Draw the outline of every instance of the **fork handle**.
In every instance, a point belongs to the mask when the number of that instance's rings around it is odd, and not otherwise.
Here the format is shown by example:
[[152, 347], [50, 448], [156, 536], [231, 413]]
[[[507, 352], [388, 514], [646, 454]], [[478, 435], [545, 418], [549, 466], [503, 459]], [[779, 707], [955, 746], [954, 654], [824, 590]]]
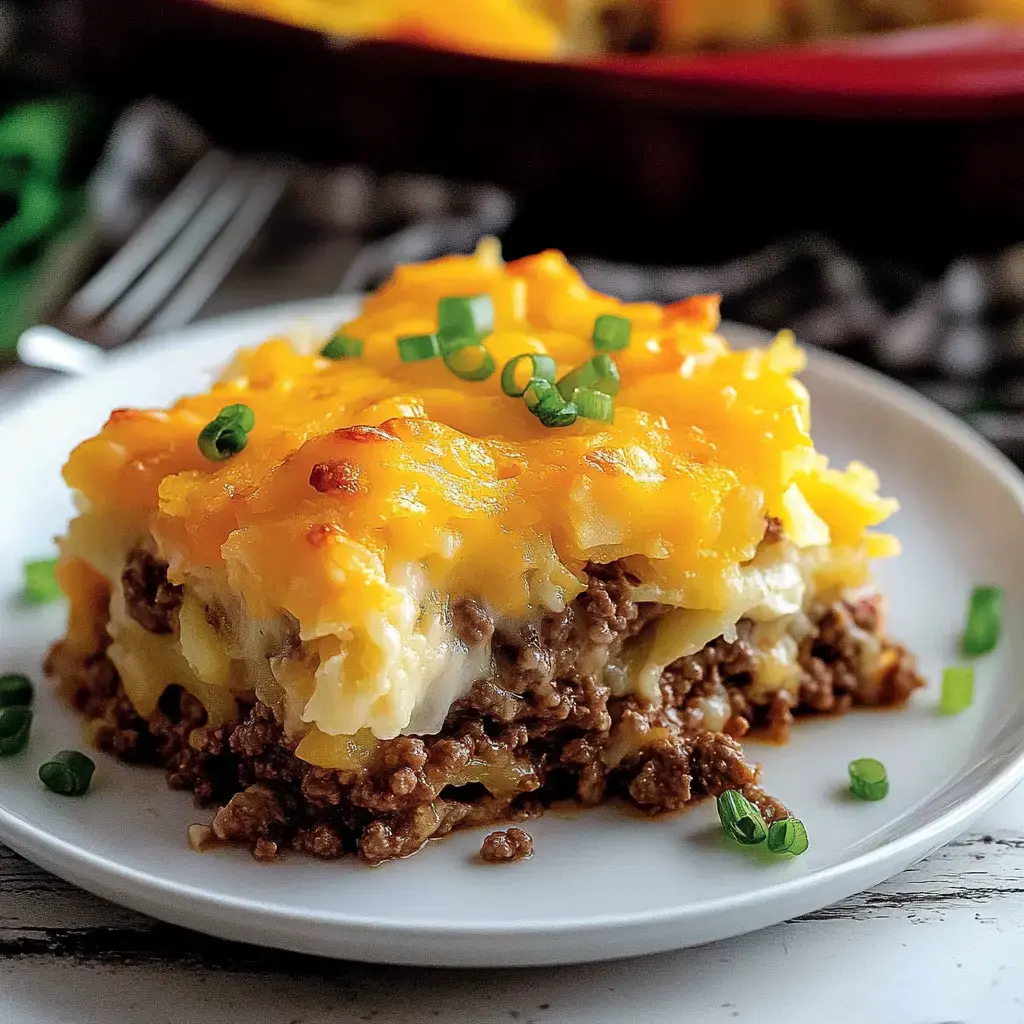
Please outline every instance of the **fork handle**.
[[38, 325], [29, 328], [20, 335], [17, 345], [17, 354], [22, 363], [29, 367], [57, 372], [66, 375], [78, 376], [91, 373], [99, 369], [107, 358], [105, 352], [96, 346], [48, 325]]

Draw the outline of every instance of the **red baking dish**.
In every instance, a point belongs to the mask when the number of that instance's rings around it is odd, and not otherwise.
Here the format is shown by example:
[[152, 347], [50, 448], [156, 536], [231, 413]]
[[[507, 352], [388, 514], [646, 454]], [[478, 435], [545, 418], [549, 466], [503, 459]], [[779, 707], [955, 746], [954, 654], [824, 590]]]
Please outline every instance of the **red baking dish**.
[[790, 114], [883, 115], [933, 118], [975, 116], [1002, 116], [1024, 112], [1024, 28], [969, 24], [909, 30], [789, 48], [682, 56], [631, 56], [609, 57], [589, 63], [590, 70], [683, 102], [732, 111], [757, 109]]
[[[689, 108], [737, 112], [862, 116], [874, 114], [934, 118], [1006, 115], [1024, 110], [1024, 27], [972, 22], [856, 36], [803, 45], [751, 50], [669, 55], [619, 55], [552, 62], [508, 60], [444, 52], [444, 57], [468, 68], [476, 63], [481, 71], [525, 73], [534, 78], [560, 73], [594, 81], [614, 92], [630, 93]], [[395, 60], [416, 60], [410, 51], [430, 49], [408, 38], [393, 43]], [[380, 43], [353, 43], [374, 48]]]

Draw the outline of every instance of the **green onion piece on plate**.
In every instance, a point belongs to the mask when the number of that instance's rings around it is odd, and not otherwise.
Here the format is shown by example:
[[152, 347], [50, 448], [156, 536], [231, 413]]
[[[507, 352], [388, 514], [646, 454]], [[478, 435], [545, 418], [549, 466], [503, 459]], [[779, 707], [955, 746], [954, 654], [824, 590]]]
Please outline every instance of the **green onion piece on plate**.
[[80, 796], [88, 790], [95, 768], [94, 762], [84, 754], [73, 750], [62, 750], [40, 766], [38, 773], [40, 779], [49, 790], [67, 796]]
[[49, 603], [59, 600], [63, 595], [54, 575], [54, 570], [58, 560], [53, 558], [49, 559], [34, 560], [24, 563], [24, 583], [22, 595], [25, 602], [36, 605]]
[[974, 670], [972, 666], [947, 666], [943, 672], [941, 688], [940, 709], [944, 714], [956, 714], [971, 706], [974, 694]]
[[884, 765], [876, 759], [870, 758], [859, 758], [849, 764], [850, 789], [853, 794], [860, 799], [870, 801], [877, 801], [882, 799], [889, 793], [889, 783]]
[[455, 376], [466, 381], [481, 381], [487, 379], [495, 372], [496, 366], [493, 358], [489, 352], [482, 344], [472, 343], [460, 346], [453, 350], [446, 351], [443, 358], [444, 364]]
[[966, 655], [973, 656], [987, 654], [996, 648], [1000, 638], [1002, 623], [1004, 590], [995, 586], [976, 586], [971, 592], [965, 629], [962, 641], [962, 649]]
[[30, 707], [23, 706], [0, 707], [0, 757], [10, 756], [23, 750], [28, 742], [33, 715]]
[[768, 829], [759, 811], [743, 794], [736, 790], [727, 790], [717, 797], [717, 810], [723, 827], [730, 836], [743, 845], [758, 845], [766, 841]]
[[[553, 383], [556, 375], [556, 366], [554, 360], [546, 355], [525, 353], [516, 356], [509, 360], [503, 368], [500, 380], [503, 393], [511, 397], [518, 397], [522, 396], [533, 380], [542, 379]], [[529, 363], [529, 374], [524, 384], [520, 387], [517, 379], [519, 366], [527, 362]]]
[[330, 338], [320, 351], [320, 356], [333, 360], [358, 357], [362, 355], [363, 347], [363, 342], [339, 332]]
[[806, 829], [799, 819], [787, 818], [773, 822], [769, 827], [766, 842], [767, 849], [772, 853], [779, 854], [787, 853], [796, 856], [803, 854], [809, 847]]
[[241, 452], [247, 445], [249, 432], [255, 427], [255, 417], [251, 408], [243, 404], [233, 404], [222, 409], [215, 419], [200, 431], [197, 443], [200, 450], [204, 456], [212, 461], [223, 461]]
[[614, 416], [614, 405], [612, 397], [604, 392], [588, 389], [577, 388], [574, 393], [572, 401], [576, 404], [580, 417], [603, 423], [612, 423]]
[[492, 299], [489, 295], [441, 298], [438, 303], [438, 333], [443, 338], [466, 338], [478, 341], [494, 330], [494, 311]]
[[610, 352], [624, 350], [630, 342], [631, 322], [627, 319], [616, 315], [602, 314], [597, 317], [594, 324], [592, 335], [592, 342], [595, 349], [599, 352]]
[[401, 337], [397, 339], [397, 346], [400, 358], [403, 363], [422, 361], [437, 357], [441, 353], [437, 334], [426, 334]]
[[558, 390], [567, 401], [571, 400], [576, 388], [600, 391], [613, 396], [618, 393], [620, 384], [618, 371], [613, 359], [608, 355], [603, 353], [596, 356], [565, 374], [557, 383]]
[[33, 689], [32, 684], [28, 677], [22, 674], [5, 674], [0, 676], [0, 707], [25, 706], [31, 704], [33, 697]]

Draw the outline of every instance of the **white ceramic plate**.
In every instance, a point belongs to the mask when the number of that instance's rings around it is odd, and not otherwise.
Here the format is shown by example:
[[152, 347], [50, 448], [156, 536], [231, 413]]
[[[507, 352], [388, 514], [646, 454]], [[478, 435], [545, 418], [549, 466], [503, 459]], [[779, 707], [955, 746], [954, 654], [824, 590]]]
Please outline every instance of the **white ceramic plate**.
[[[906, 546], [902, 558], [880, 566], [881, 583], [892, 599], [891, 632], [915, 650], [931, 685], [905, 710], [802, 723], [788, 747], [749, 747], [764, 762], [766, 786], [805, 821], [812, 845], [804, 857], [763, 860], [722, 846], [713, 803], [660, 821], [641, 820], [614, 808], [547, 816], [528, 826], [537, 847], [533, 859], [511, 866], [487, 866], [474, 861], [484, 830], [460, 832], [408, 859], [371, 870], [353, 859], [327, 862], [292, 855], [271, 866], [257, 864], [241, 848], [196, 855], [186, 843], [186, 826], [211, 816], [193, 809], [188, 795], [167, 790], [160, 772], [125, 766], [101, 754], [92, 790], [77, 801], [50, 793], [37, 782], [36, 765], [61, 746], [82, 746], [76, 716], [51, 697], [38, 669], [47, 646], [62, 630], [63, 608], [27, 611], [16, 604], [22, 560], [48, 553], [72, 510], [58, 471], [71, 446], [100, 427], [112, 407], [164, 403], [183, 392], [205, 388], [208, 377], [238, 347], [305, 320], [328, 326], [351, 314], [353, 304], [338, 300], [220, 320], [122, 352], [97, 376], [57, 383], [0, 414], [0, 445], [7, 467], [0, 516], [0, 670], [26, 670], [39, 682], [34, 731], [27, 752], [0, 762], [0, 838], [32, 860], [86, 889], [160, 918], [227, 938], [340, 957], [412, 964], [456, 966], [552, 964], [640, 954], [721, 939], [809, 912], [883, 880], [950, 839], [1024, 775], [1024, 631], [1013, 627], [1024, 619], [1024, 481], [1010, 465], [953, 418], [900, 386], [838, 359], [814, 355], [805, 377], [812, 393], [817, 446], [839, 462], [858, 456], [880, 470], [885, 490], [904, 504], [892, 525]], [[975, 705], [956, 718], [936, 715], [937, 678], [952, 659], [969, 588], [977, 582], [997, 583], [1007, 588], [1006, 631], [999, 651], [979, 664]], [[846, 796], [846, 764], [857, 756], [876, 756], [888, 766], [892, 792], [883, 803], [860, 803]]]

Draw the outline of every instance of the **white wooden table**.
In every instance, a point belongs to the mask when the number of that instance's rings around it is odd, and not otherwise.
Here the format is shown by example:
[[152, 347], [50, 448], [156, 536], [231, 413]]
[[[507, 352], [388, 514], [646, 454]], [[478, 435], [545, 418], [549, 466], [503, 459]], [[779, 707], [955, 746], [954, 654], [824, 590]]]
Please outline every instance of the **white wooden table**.
[[714, 1024], [1016, 1024], [1024, 1023], [1024, 791], [1022, 787], [963, 837], [886, 884], [807, 917], [752, 935], [696, 949], [630, 961], [570, 968], [467, 972], [374, 967], [323, 960], [226, 943], [156, 922], [96, 899], [44, 873], [0, 846], [0, 1023], [5, 1024], [350, 1024], [675, 1024], [686, 1021]]

